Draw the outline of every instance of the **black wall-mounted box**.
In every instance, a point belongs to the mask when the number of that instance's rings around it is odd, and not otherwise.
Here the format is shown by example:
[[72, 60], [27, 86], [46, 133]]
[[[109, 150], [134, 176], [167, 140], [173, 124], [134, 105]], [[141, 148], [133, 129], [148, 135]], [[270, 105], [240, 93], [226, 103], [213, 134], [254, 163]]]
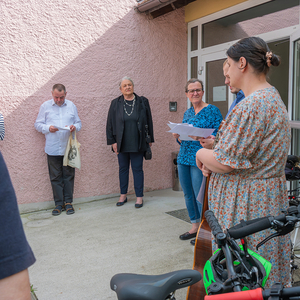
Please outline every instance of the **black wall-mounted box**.
[[169, 102], [169, 111], [172, 112], [176, 112], [177, 110], [177, 102]]

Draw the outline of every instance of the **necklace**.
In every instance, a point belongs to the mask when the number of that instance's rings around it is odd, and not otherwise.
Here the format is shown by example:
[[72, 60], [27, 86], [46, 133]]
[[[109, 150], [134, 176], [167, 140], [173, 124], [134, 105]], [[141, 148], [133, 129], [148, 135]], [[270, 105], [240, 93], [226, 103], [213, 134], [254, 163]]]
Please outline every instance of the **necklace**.
[[[132, 112], [133, 114], [135, 103], [135, 95], [132, 101], [132, 104], [127, 103], [127, 102], [124, 98], [124, 110], [127, 115], [127, 116], [131, 116]], [[130, 106], [128, 107], [132, 107], [132, 108], [130, 113], [128, 113], [126, 109], [126, 105]]]
[[[134, 105], [135, 97], [132, 101], [131, 99], [129, 104], [128, 100], [126, 100], [124, 99], [125, 104], [131, 107]], [[131, 103], [131, 104], [130, 105], [130, 103]]]

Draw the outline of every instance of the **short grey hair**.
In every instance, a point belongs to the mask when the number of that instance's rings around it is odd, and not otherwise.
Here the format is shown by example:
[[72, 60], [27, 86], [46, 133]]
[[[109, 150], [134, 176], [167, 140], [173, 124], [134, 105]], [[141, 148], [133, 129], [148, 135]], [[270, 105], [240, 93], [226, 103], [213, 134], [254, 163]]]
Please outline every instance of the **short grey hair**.
[[196, 78], [191, 78], [191, 79], [187, 81], [185, 88], [185, 92], [187, 93], [188, 92], [188, 88], [189, 84], [199, 82], [201, 85], [202, 90], [204, 91], [203, 82], [200, 80]]
[[121, 83], [125, 80], [127, 80], [131, 81], [131, 82], [134, 87], [134, 82], [133, 81], [130, 77], [126, 76], [124, 76], [121, 80], [119, 84], [119, 87], [121, 87]]

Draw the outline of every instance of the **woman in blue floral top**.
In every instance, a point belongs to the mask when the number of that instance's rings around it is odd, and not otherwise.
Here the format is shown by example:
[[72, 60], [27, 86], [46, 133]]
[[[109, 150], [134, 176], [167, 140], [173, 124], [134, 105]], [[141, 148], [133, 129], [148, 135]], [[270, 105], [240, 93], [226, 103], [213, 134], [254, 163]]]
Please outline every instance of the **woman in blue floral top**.
[[[201, 203], [196, 200], [202, 181], [203, 176], [201, 170], [199, 170], [196, 164], [196, 154], [198, 150], [202, 148], [202, 147], [198, 141], [189, 141], [185, 140], [181, 141], [178, 134], [173, 134], [181, 146], [177, 160], [179, 177], [180, 183], [184, 193], [184, 196], [190, 220], [192, 224], [192, 229], [178, 237], [183, 240], [187, 240], [196, 237], [197, 232], [200, 222], [202, 207]], [[213, 135], [216, 135], [217, 131], [222, 120], [222, 116], [219, 109], [215, 106], [203, 102], [202, 99], [204, 93], [202, 81], [193, 78], [188, 81], [185, 88], [186, 95], [192, 104], [192, 107], [187, 110], [184, 114], [183, 123], [187, 123], [199, 128], [215, 128]], [[194, 239], [190, 242], [194, 245]]]

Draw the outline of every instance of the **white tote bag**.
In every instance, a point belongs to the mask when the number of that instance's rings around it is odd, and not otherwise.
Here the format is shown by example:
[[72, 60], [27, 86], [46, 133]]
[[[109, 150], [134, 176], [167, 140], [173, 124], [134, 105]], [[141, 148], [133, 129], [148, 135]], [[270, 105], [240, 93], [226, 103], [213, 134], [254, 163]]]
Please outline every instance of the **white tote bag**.
[[73, 136], [71, 132], [70, 135], [66, 149], [64, 156], [63, 162], [63, 166], [69, 166], [74, 168], [78, 168], [80, 171], [81, 166], [80, 153], [79, 149], [81, 144], [77, 141], [76, 135], [76, 131], [75, 130], [74, 138], [73, 140]]

